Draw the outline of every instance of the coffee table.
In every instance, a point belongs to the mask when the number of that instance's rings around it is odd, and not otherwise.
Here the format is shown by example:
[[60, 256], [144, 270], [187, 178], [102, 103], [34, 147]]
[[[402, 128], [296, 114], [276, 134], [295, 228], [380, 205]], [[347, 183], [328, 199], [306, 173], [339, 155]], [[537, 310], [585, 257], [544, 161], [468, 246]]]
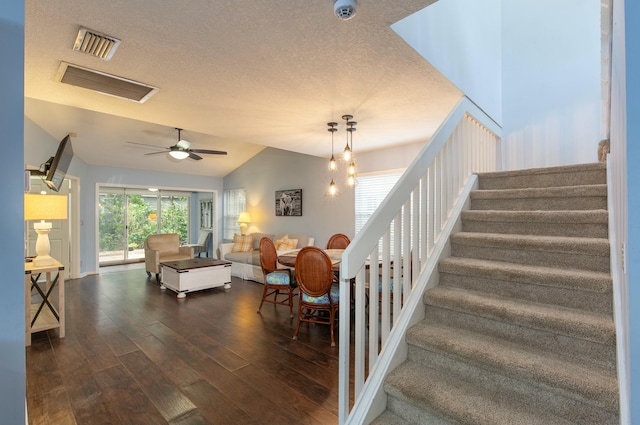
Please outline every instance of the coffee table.
[[161, 264], [161, 289], [169, 288], [177, 293], [177, 298], [185, 298], [187, 292], [201, 290], [223, 286], [228, 290], [231, 286], [231, 262], [209, 258], [193, 258], [193, 259], [163, 262]]

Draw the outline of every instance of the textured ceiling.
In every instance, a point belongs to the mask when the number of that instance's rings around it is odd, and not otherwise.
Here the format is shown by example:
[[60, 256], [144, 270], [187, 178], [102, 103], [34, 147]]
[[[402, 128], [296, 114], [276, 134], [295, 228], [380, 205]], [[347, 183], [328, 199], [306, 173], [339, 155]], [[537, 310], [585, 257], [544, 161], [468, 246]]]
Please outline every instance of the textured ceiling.
[[[71, 0], [26, 0], [25, 69], [25, 115], [57, 140], [70, 132], [78, 133], [73, 140], [74, 152], [88, 164], [218, 176], [222, 177], [268, 146], [318, 156], [330, 156], [331, 144], [326, 122], [337, 121], [341, 124], [336, 141], [345, 134], [341, 116], [350, 113], [359, 124], [353, 140], [356, 152], [427, 140], [462, 94], [388, 27], [393, 23], [429, 5], [435, 0], [403, 0], [385, 1], [361, 0], [355, 18], [342, 22], [333, 15], [333, 0], [306, 0], [300, 3], [282, 0], [198, 0], [178, 2]], [[139, 104], [57, 82], [55, 76], [62, 61], [159, 87], [159, 92], [145, 103]], [[229, 156], [207, 156], [203, 161], [174, 161], [166, 155], [144, 156], [149, 150], [125, 142], [129, 141], [169, 147], [177, 141], [176, 127], [184, 128], [183, 138], [192, 142], [192, 148], [226, 150]], [[111, 61], [105, 61], [71, 50], [80, 26], [123, 40]]]

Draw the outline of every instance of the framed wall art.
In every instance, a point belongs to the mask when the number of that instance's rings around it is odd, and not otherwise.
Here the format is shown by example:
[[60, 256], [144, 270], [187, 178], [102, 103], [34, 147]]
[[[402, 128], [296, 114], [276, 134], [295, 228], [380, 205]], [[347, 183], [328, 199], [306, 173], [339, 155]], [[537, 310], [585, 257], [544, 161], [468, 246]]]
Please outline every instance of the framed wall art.
[[291, 189], [289, 190], [280, 190], [275, 192], [275, 216], [302, 216], [302, 189]]

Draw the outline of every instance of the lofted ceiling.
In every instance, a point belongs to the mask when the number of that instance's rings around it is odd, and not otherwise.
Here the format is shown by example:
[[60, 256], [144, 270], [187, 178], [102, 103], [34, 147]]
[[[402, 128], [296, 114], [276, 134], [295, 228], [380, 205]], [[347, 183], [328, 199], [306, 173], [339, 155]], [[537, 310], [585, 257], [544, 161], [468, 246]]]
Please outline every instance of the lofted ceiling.
[[[163, 171], [223, 177], [266, 147], [270, 147], [329, 158], [332, 142], [325, 123], [336, 120], [340, 125], [336, 138], [336, 149], [346, 135], [342, 115], [351, 114], [358, 123], [354, 139], [355, 153], [427, 140], [461, 96], [461, 92], [390, 29], [391, 24], [431, 4], [435, 0], [360, 0], [356, 17], [344, 22], [333, 15], [333, 0], [306, 0], [300, 3], [282, 0], [189, 0], [182, 2], [71, 0], [26, 0], [25, 39], [25, 116], [56, 140], [74, 132], [73, 150], [86, 164]], [[159, 91], [144, 103], [136, 103], [59, 82], [55, 78], [62, 61], [158, 87]], [[123, 40], [109, 62], [72, 50], [80, 26]], [[208, 155], [201, 161], [171, 159], [168, 155], [146, 155], [153, 150], [126, 142], [133, 142], [169, 147], [177, 142], [177, 127], [183, 128], [182, 138], [192, 142], [192, 148], [228, 151], [228, 156]]]

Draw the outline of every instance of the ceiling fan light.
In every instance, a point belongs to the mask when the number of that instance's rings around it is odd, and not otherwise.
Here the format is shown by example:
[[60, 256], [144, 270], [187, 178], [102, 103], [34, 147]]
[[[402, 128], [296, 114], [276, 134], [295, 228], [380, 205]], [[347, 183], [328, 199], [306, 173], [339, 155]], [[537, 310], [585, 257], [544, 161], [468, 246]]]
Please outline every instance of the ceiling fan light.
[[189, 153], [185, 151], [179, 150], [172, 150], [168, 153], [174, 158], [180, 160], [187, 158], [189, 155]]

